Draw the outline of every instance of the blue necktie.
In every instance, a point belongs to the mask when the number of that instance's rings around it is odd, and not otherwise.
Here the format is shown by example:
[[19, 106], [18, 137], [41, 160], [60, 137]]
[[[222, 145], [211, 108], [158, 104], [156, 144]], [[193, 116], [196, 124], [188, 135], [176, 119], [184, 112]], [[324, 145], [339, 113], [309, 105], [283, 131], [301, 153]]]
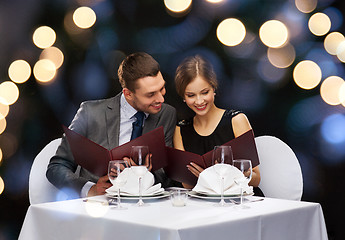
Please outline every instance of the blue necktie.
[[133, 128], [132, 132], [131, 139], [132, 140], [142, 135], [142, 127], [145, 114], [143, 112], [139, 112], [139, 110], [134, 116], [136, 117], [136, 121], [133, 124]]

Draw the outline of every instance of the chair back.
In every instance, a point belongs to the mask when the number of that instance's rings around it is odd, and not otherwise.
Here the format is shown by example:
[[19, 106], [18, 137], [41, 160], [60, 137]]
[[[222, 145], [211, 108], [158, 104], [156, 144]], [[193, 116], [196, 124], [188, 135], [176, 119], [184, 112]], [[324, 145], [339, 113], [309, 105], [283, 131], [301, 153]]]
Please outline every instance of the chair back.
[[51, 184], [46, 177], [46, 173], [47, 167], [52, 156], [55, 155], [57, 149], [61, 142], [61, 137], [52, 141], [43, 148], [40, 153], [36, 156], [34, 160], [30, 171], [29, 180], [29, 196], [30, 204], [34, 204], [46, 202], [51, 202], [59, 200], [64, 200], [68, 199], [67, 194], [61, 191]]
[[261, 179], [259, 187], [262, 190], [266, 197], [294, 200], [301, 200], [303, 189], [303, 181], [301, 168], [298, 160], [294, 152], [288, 145], [278, 138], [271, 136], [257, 136], [255, 139], [260, 162], [259, 166]]

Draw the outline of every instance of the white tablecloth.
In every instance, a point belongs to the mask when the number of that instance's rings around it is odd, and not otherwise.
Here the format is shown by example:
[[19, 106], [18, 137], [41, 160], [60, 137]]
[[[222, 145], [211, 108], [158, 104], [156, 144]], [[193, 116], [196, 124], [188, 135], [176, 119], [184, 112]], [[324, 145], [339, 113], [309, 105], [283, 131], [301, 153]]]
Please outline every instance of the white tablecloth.
[[[21, 240], [33, 239], [31, 240], [78, 239], [107, 239], [132, 240], [137, 239], [144, 240], [148, 239], [181, 240], [225, 239], [244, 240], [324, 240], [328, 239], [322, 210], [320, 205], [316, 203], [293, 201], [265, 198], [264, 201], [249, 203], [250, 209], [236, 209], [232, 207], [223, 208], [214, 206], [214, 202], [197, 199], [190, 199], [185, 207], [173, 207], [168, 199], [152, 202], [147, 207], [137, 207], [132, 203], [124, 203], [128, 210], [114, 210], [99, 203], [85, 202], [80, 199], [59, 202], [39, 204], [30, 206], [26, 215], [19, 238]], [[103, 196], [91, 198], [95, 200], [106, 200]]]

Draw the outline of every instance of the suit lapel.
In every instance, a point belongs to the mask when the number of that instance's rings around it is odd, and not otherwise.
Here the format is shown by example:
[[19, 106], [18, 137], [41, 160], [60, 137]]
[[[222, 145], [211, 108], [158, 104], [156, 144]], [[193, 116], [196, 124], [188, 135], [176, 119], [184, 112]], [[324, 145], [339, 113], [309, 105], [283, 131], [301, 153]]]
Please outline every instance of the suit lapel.
[[113, 97], [113, 101], [109, 102], [106, 113], [106, 127], [108, 139], [108, 143], [111, 150], [119, 145], [120, 121], [120, 99], [121, 93]]

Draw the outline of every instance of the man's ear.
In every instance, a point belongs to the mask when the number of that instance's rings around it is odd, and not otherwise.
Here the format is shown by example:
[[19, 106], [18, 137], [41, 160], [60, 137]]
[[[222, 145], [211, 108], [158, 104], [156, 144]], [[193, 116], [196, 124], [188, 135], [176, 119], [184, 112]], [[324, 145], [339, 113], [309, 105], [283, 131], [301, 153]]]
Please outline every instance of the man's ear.
[[131, 100], [132, 100], [133, 96], [133, 93], [127, 88], [123, 88], [123, 90], [122, 91], [126, 99]]

